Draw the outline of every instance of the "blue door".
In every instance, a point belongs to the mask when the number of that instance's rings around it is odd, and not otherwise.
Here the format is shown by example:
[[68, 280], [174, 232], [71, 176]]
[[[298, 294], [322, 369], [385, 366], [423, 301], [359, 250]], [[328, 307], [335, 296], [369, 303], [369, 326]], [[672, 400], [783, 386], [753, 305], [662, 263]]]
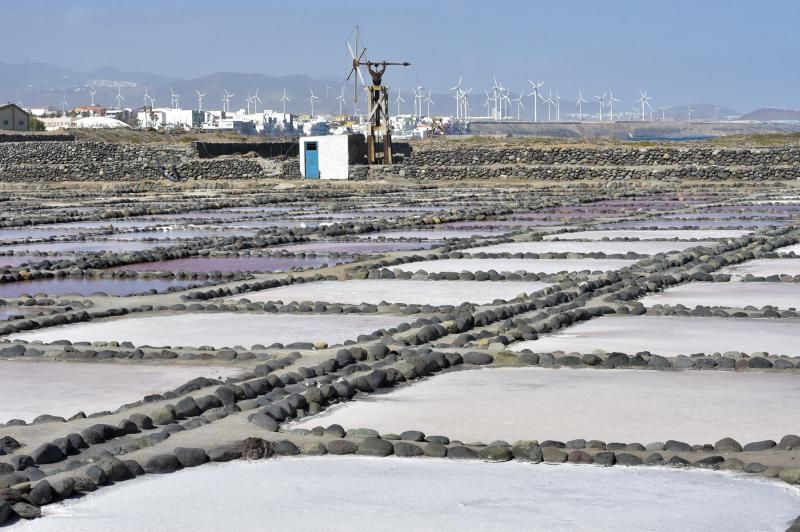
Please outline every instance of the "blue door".
[[305, 177], [308, 179], [319, 179], [318, 143], [316, 142], [305, 142]]

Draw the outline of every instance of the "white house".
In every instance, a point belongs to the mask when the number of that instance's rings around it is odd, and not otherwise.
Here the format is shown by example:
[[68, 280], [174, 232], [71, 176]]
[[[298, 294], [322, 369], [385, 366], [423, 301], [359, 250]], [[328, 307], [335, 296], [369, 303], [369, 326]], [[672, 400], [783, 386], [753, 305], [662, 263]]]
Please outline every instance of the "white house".
[[328, 135], [324, 136], [301, 137], [299, 143], [300, 171], [305, 179], [346, 180], [349, 176], [349, 168], [351, 164], [366, 164], [366, 143], [363, 135]]

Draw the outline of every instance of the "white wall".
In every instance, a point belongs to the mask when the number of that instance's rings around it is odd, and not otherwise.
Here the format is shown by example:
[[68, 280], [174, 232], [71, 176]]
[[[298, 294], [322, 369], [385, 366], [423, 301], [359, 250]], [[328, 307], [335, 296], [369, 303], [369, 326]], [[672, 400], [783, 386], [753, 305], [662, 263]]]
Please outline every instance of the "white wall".
[[349, 157], [348, 140], [348, 135], [331, 135], [327, 136], [307, 137], [300, 137], [300, 166], [301, 174], [305, 176], [305, 142], [318, 142], [318, 152], [320, 179], [327, 179], [337, 180], [348, 179], [349, 167], [348, 161]]

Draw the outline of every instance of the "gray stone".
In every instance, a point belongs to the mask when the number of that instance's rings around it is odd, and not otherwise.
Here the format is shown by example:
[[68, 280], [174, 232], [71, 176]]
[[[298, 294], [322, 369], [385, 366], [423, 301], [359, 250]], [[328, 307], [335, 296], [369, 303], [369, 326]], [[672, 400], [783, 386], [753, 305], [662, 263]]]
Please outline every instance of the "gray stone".
[[613, 466], [616, 462], [616, 456], [614, 452], [610, 451], [601, 451], [594, 454], [593, 457], [593, 463], [602, 466]]
[[280, 440], [272, 443], [273, 454], [277, 456], [294, 456], [300, 454], [300, 449], [292, 441], [288, 440]]
[[58, 462], [63, 460], [67, 457], [57, 446], [51, 443], [44, 443], [35, 449], [31, 454], [33, 461], [37, 464], [49, 464]]
[[162, 474], [171, 473], [177, 470], [180, 464], [177, 458], [174, 454], [160, 454], [151, 457], [146, 460], [143, 465], [144, 470], [149, 474]]
[[175, 447], [172, 452], [175, 456], [182, 467], [195, 467], [209, 461], [209, 458], [203, 449], [197, 448]]
[[475, 450], [465, 446], [457, 445], [449, 448], [447, 454], [447, 458], [457, 460], [463, 460], [478, 459], [479, 455]]
[[222, 445], [209, 449], [207, 453], [209, 460], [213, 462], [226, 462], [241, 458], [241, 451], [233, 445]]
[[363, 455], [384, 457], [394, 453], [394, 447], [391, 442], [375, 437], [369, 437], [364, 439], [358, 447], [357, 454]]
[[760, 441], [747, 443], [743, 448], [743, 451], [747, 452], [751, 452], [762, 451], [770, 449], [776, 447], [776, 442], [772, 440], [764, 440]]
[[550, 463], [562, 463], [567, 461], [568, 457], [567, 453], [558, 448], [554, 447], [546, 447], [541, 449], [542, 455], [544, 461]]
[[41, 480], [35, 484], [28, 495], [30, 502], [38, 506], [41, 506], [49, 504], [58, 500], [58, 494], [56, 491], [47, 480]]
[[256, 413], [249, 416], [248, 419], [249, 422], [259, 427], [268, 431], [275, 432], [279, 431], [279, 423], [269, 415], [262, 413]]
[[722, 452], [740, 452], [743, 450], [741, 445], [735, 440], [731, 438], [727, 437], [716, 442], [713, 447], [715, 451]]
[[333, 440], [326, 443], [326, 448], [329, 454], [342, 455], [354, 454], [358, 450], [359, 446], [354, 442], [342, 439]]
[[513, 443], [511, 450], [514, 458], [520, 461], [538, 463], [543, 461], [543, 452], [537, 441], [533, 440], [520, 440]]
[[[400, 457], [412, 457], [421, 456], [424, 454], [423, 450], [420, 446], [410, 443], [402, 441], [394, 442], [394, 454]], [[422, 441], [420, 440], [413, 440], [416, 441]]]
[[[22, 519], [29, 520], [39, 518], [42, 516], [41, 509], [25, 502], [16, 502], [11, 508], [15, 514], [16, 514]], [[5, 501], [0, 501], [0, 525], [4, 521], [2, 513], [2, 504], [5, 504]]]
[[448, 450], [443, 444], [436, 442], [431, 442], [423, 447], [423, 452], [425, 456], [437, 458], [443, 458], [447, 456]]

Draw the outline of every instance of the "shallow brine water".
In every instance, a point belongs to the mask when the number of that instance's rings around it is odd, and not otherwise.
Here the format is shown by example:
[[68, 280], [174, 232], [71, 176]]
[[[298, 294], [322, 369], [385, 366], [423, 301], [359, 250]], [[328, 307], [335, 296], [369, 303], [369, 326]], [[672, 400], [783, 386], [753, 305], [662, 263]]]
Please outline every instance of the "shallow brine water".
[[556, 239], [563, 240], [596, 240], [620, 238], [635, 238], [641, 240], [680, 239], [684, 240], [693, 239], [704, 240], [736, 238], [747, 234], [751, 231], [743, 230], [725, 230], [713, 229], [703, 230], [676, 229], [672, 230], [606, 230], [582, 231], [544, 236], [546, 240]]
[[206, 346], [221, 347], [242, 346], [249, 347], [256, 344], [269, 345], [278, 342], [282, 343], [323, 341], [334, 344], [382, 329], [392, 327], [409, 320], [405, 317], [386, 315], [311, 315], [218, 313], [202, 314], [184, 313], [168, 315], [130, 317], [61, 326], [11, 335], [12, 339], [38, 340], [49, 342], [65, 339], [75, 342], [82, 341], [129, 341], [136, 345], [167, 346]]
[[672, 287], [661, 293], [651, 294], [640, 300], [646, 306], [661, 304], [675, 305], [680, 304], [693, 309], [697, 305], [741, 308], [747, 306], [753, 306], [759, 308], [769, 305], [784, 309], [800, 307], [800, 284], [790, 283], [764, 282], [733, 282], [727, 283], [705, 282], [694, 282], [688, 284]]
[[[711, 471], [644, 468], [534, 465], [517, 462], [495, 463], [393, 458], [344, 457], [307, 457], [206, 465], [167, 475], [149, 475], [98, 491], [83, 498], [45, 507], [45, 518], [19, 524], [17, 528], [28, 531], [101, 532], [132, 530], [147, 532], [164, 530], [165, 525], [186, 530], [262, 530], [268, 521], [282, 530], [371, 531], [409, 530], [422, 531], [462, 530], [479, 531], [580, 531], [623, 530], [728, 532], [732, 530], [782, 531], [796, 515], [800, 499], [797, 489], [782, 483]], [[388, 507], [409, 510], [388, 512]], [[304, 502], [291, 502], [301, 495]]]
[[110, 240], [102, 241], [81, 241], [63, 242], [35, 243], [6, 246], [0, 246], [0, 251], [29, 252], [117, 252], [140, 251], [157, 247], [167, 247], [175, 245], [167, 242], [122, 241]]
[[198, 284], [198, 281], [170, 279], [106, 279], [84, 278], [51, 278], [0, 284], [0, 298], [11, 298], [18, 297], [23, 294], [46, 294], [50, 296], [75, 295], [86, 296], [96, 292], [103, 292], [109, 295], [122, 296], [145, 293], [152, 289], [162, 293], [171, 287], [183, 287], [192, 284]]
[[800, 274], [800, 259], [758, 259], [722, 268], [719, 273], [730, 274], [737, 277], [743, 277], [749, 274], [756, 276], [764, 276], [785, 274], [788, 275], [796, 275]]
[[530, 294], [552, 285], [539, 282], [507, 281], [451, 281], [413, 280], [348, 280], [346, 281], [326, 281], [291, 285], [249, 293], [247, 297], [252, 301], [282, 301], [286, 302], [319, 301], [332, 303], [353, 304], [367, 303], [376, 304], [381, 302], [438, 305], [459, 305], [463, 303], [486, 304], [498, 299], [509, 300], [523, 293]]
[[233, 366], [220, 366], [173, 364], [149, 364], [93, 363], [42, 361], [0, 361], [0, 386], [6, 399], [0, 402], [0, 424], [15, 418], [30, 421], [38, 415], [47, 414], [69, 417], [83, 410], [86, 414], [106, 410], [115, 410], [122, 405], [136, 401], [149, 394], [163, 393], [198, 377], [220, 378], [233, 375], [242, 370]]
[[373, 241], [349, 242], [327, 241], [308, 242], [297, 244], [292, 244], [280, 246], [274, 246], [274, 248], [284, 249], [294, 253], [308, 252], [325, 253], [376, 253], [420, 249], [428, 249], [441, 246], [444, 243], [440, 240], [426, 240], [417, 242], [395, 241]]
[[646, 350], [659, 355], [688, 355], [701, 352], [711, 354], [715, 352], [738, 351], [749, 353], [765, 351], [770, 353], [800, 356], [800, 320], [753, 319], [749, 318], [714, 318], [663, 316], [608, 316], [580, 323], [554, 333], [541, 336], [539, 340], [518, 342], [510, 345], [511, 350], [529, 349], [535, 352], [549, 352], [558, 350], [570, 352], [590, 353], [597, 349], [623, 352], [631, 355]]
[[563, 240], [559, 241], [547, 241], [515, 242], [469, 248], [462, 250], [466, 253], [547, 253], [591, 253], [624, 254], [629, 252], [646, 255], [682, 251], [694, 247], [700, 246], [711, 247], [717, 245], [713, 242], [659, 241], [631, 241], [627, 242], [615, 241], [578, 241]]
[[459, 273], [463, 271], [475, 272], [480, 271], [486, 272], [493, 270], [500, 273], [521, 271], [533, 273], [545, 273], [550, 274], [562, 272], [583, 271], [603, 271], [616, 270], [634, 264], [636, 260], [613, 259], [466, 259], [448, 259], [424, 261], [409, 263], [394, 266], [391, 268], [409, 272], [421, 270], [431, 273], [452, 272]]
[[285, 271], [295, 267], [318, 267], [324, 264], [331, 265], [348, 261], [344, 258], [333, 258], [324, 256], [301, 258], [303, 257], [268, 257], [197, 257], [133, 264], [115, 267], [114, 270], [193, 272], [209, 272], [218, 271], [225, 272], [276, 271], [280, 270]]
[[[443, 374], [413, 385], [337, 406], [322, 414], [292, 425], [302, 428], [338, 424], [346, 428], [369, 427], [384, 433], [400, 433], [407, 430], [420, 430], [427, 434], [443, 434], [462, 441], [482, 441], [530, 439], [567, 441], [577, 439], [647, 443], [675, 439], [692, 443], [713, 443], [724, 437], [732, 437], [743, 444], [768, 438], [777, 440], [800, 427], [800, 411], [792, 406], [800, 403], [800, 387], [796, 375], [784, 374], [717, 372], [665, 372], [630, 370], [559, 369], [521, 367], [484, 369]], [[769, 396], [771, 407], [767, 409], [753, 397]], [[702, 404], [703, 416], [696, 416], [698, 404]]]

